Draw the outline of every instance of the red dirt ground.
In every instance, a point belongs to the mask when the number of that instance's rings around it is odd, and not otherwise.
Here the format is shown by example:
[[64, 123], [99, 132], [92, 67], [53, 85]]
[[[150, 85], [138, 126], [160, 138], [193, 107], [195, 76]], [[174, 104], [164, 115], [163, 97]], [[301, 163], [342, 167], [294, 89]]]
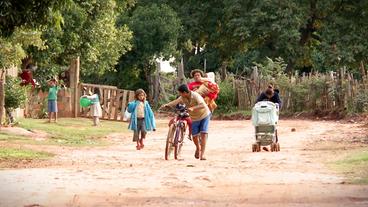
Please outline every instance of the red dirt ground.
[[[276, 206], [368, 206], [368, 185], [345, 184], [345, 176], [332, 171], [323, 164], [324, 159], [329, 159], [342, 153], [344, 149], [332, 147], [330, 151], [313, 148], [320, 142], [328, 140], [342, 140], [347, 137], [360, 136], [367, 133], [367, 129], [356, 123], [344, 123], [329, 121], [281, 120], [278, 127], [280, 139], [281, 151], [252, 153], [251, 145], [254, 141], [254, 129], [249, 120], [242, 121], [211, 121], [207, 153], [207, 162], [194, 159], [194, 145], [188, 139], [183, 149], [181, 159], [165, 161], [163, 157], [164, 153], [165, 136], [167, 128], [158, 128], [156, 132], [148, 134], [145, 148], [140, 151], [135, 150], [135, 145], [131, 140], [131, 134], [111, 134], [108, 138], [114, 145], [107, 147], [83, 148], [64, 148], [53, 146], [40, 146], [30, 145], [25, 147], [56, 153], [55, 157], [47, 161], [16, 164], [17, 169], [9, 168], [0, 170], [0, 206], [130, 206]], [[350, 147], [367, 147], [366, 143], [353, 142]], [[167, 123], [167, 120], [159, 120], [160, 123]]]

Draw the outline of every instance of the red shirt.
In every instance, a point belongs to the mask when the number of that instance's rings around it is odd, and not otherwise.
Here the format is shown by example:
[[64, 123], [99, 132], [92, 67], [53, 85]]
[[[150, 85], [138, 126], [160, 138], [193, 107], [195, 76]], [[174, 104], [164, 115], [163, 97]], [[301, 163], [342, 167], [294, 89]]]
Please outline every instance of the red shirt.
[[23, 70], [22, 73], [19, 74], [20, 78], [21, 76], [22, 81], [21, 85], [25, 85], [32, 84], [33, 87], [35, 87], [35, 83], [33, 79], [32, 72], [28, 70]]
[[[215, 83], [209, 82], [208, 81], [207, 86], [210, 90], [213, 90], [213, 92], [209, 92], [207, 95], [207, 97], [211, 99], [211, 100], [215, 100], [217, 97], [219, 92], [219, 88], [217, 84]], [[192, 91], [194, 91], [200, 87], [203, 83], [201, 82], [192, 82], [188, 84], [188, 88]]]
[[199, 88], [203, 83], [201, 82], [192, 82], [188, 84], [188, 86], [189, 90], [193, 91]]

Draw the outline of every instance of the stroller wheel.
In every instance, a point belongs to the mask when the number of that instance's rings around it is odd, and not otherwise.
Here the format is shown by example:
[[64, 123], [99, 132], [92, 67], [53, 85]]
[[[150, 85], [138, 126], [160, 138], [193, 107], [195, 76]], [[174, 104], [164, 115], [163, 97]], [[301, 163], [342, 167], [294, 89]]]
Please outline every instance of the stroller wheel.
[[256, 152], [257, 150], [257, 144], [252, 144], [252, 152]]
[[261, 151], [261, 147], [260, 143], [258, 143], [256, 144], [257, 148], [256, 147], [257, 150], [255, 151], [260, 152]]
[[271, 152], [278, 151], [276, 149], [276, 145], [277, 144], [273, 143], [271, 145]]

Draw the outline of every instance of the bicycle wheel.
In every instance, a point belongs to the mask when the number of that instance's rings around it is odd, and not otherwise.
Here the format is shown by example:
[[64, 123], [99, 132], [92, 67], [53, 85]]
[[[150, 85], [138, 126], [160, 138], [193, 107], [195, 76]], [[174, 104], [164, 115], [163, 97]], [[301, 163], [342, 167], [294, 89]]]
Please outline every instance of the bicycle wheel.
[[166, 141], [165, 152], [165, 160], [168, 160], [172, 150], [173, 144], [173, 136], [175, 131], [174, 130], [174, 125], [171, 125], [169, 128], [169, 129]]
[[174, 158], [177, 159], [178, 159], [179, 154], [180, 154], [183, 143], [184, 138], [185, 134], [184, 127], [181, 125], [179, 125], [176, 129], [175, 133], [174, 150]]

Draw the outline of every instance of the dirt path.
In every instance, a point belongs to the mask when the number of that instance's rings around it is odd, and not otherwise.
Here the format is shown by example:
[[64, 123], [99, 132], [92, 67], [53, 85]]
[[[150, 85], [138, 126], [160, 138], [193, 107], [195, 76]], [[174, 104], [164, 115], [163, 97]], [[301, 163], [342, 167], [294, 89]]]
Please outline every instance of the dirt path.
[[[361, 129], [357, 124], [340, 124], [336, 122], [320, 122], [293, 120], [282, 120], [279, 129], [281, 152], [275, 153], [267, 152], [251, 153], [251, 144], [254, 140], [254, 129], [249, 121], [212, 121], [210, 131], [207, 154], [207, 162], [194, 159], [194, 145], [188, 140], [184, 147], [181, 161], [164, 161], [163, 156], [166, 128], [160, 128], [154, 133], [149, 134], [145, 149], [137, 152], [129, 134], [113, 134], [109, 137], [115, 144], [109, 147], [76, 149], [48, 147], [43, 148], [58, 154], [55, 158], [37, 168], [0, 170], [0, 206], [20, 206], [36, 204], [50, 206], [197, 206], [368, 206], [368, 186], [342, 184], [343, 177], [330, 171], [318, 161], [323, 157], [323, 151], [308, 150], [305, 145], [313, 139], [327, 137], [351, 135], [353, 133], [359, 133]], [[168, 120], [159, 120], [164, 124]], [[296, 132], [290, 132], [293, 127]]]

